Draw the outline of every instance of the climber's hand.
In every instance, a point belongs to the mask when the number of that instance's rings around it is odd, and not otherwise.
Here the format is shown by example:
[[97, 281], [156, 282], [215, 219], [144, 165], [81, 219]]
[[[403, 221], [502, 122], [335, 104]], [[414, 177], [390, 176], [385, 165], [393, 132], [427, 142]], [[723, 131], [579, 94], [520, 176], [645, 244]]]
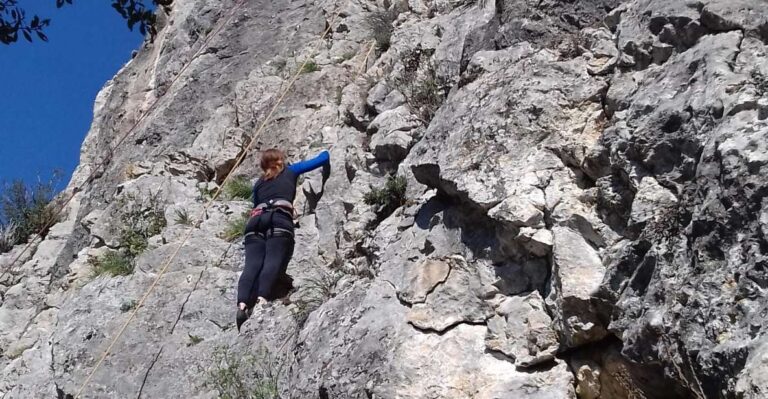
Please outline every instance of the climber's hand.
[[322, 184], [324, 185], [330, 176], [331, 170], [330, 163], [327, 163], [322, 166]]

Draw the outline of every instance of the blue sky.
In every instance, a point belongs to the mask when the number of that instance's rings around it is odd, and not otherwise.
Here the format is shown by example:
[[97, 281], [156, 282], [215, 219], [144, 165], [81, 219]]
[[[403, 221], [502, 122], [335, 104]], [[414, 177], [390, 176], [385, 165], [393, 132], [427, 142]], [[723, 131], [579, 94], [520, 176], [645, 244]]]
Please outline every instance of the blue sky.
[[45, 31], [49, 39], [48, 43], [37, 40], [31, 44], [22, 39], [17, 43], [7, 46], [0, 44], [0, 182], [21, 178], [28, 182], [35, 182], [38, 178], [49, 179], [54, 168], [64, 171], [59, 190], [65, 186], [78, 162], [80, 145], [88, 130], [92, 119], [93, 102], [98, 91], [130, 58], [132, 49], [137, 49], [143, 40], [136, 26], [134, 32], [129, 31], [125, 21], [111, 6], [109, 0], [75, 0], [73, 4], [56, 10], [55, 0], [20, 0], [19, 5], [26, 9], [28, 18], [37, 13], [42, 19], [51, 18], [51, 24]]

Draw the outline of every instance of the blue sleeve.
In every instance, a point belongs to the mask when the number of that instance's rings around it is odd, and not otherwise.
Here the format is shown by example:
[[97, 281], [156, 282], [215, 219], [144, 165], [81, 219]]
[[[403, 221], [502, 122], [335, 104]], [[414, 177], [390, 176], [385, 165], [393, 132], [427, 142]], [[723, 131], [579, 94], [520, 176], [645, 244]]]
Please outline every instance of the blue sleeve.
[[292, 171], [298, 175], [305, 173], [318, 168], [324, 165], [330, 164], [330, 156], [328, 151], [324, 150], [313, 158], [306, 160], [301, 161], [297, 163], [289, 165], [288, 168]]

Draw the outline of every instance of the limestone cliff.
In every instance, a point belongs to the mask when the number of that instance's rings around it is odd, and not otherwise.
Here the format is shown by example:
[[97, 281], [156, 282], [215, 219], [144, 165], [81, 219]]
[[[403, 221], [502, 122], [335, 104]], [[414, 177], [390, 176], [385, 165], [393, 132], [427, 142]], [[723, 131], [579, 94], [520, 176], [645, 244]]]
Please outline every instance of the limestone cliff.
[[[763, 0], [595, 0], [571, 1], [483, 0], [336, 1], [186, 0], [159, 15], [159, 32], [99, 93], [79, 165], [62, 199], [74, 196], [44, 240], [24, 253], [21, 245], [0, 257], [0, 398], [66, 398], [74, 396], [172, 254], [183, 244], [159, 282], [83, 391], [83, 398], [206, 398], [225, 397], [282, 398], [763, 398], [768, 396], [768, 199], [768, 4]], [[250, 203], [227, 193], [202, 210], [228, 173], [253, 181], [258, 175], [258, 149], [284, 147], [293, 161], [329, 148], [334, 171], [324, 188], [315, 174], [301, 182], [296, 250], [288, 270], [294, 289], [254, 314], [239, 335], [234, 327], [235, 284], [243, 261], [242, 241], [227, 237]], [[114, 275], [93, 272], [113, 253], [128, 254], [132, 272]], [[278, 109], [258, 136], [257, 130], [275, 104]], [[378, 205], [366, 194], [383, 187]], [[237, 157], [247, 152], [244, 163], [233, 171]], [[291, 76], [304, 64], [294, 86]]]

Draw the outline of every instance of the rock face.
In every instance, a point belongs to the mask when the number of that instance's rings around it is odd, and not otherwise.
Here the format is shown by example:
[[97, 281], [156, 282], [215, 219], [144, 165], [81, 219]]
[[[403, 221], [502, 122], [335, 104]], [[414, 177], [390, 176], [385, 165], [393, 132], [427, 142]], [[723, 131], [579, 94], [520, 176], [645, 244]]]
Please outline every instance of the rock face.
[[[79, 165], [62, 197], [71, 199], [46, 238], [27, 250], [19, 245], [0, 257], [0, 395], [4, 398], [75, 397], [84, 383], [82, 398], [144, 397], [153, 398], [277, 397], [286, 398], [762, 398], [768, 395], [768, 263], [768, 151], [768, 14], [763, 0], [676, 2], [653, 0], [557, 2], [487, 1], [305, 2], [198, 0], [173, 3], [168, 14], [159, 15], [159, 33], [99, 93]], [[250, 204], [227, 193], [208, 203], [229, 173], [252, 180], [258, 177], [258, 149], [282, 147], [293, 161], [329, 148], [333, 174], [324, 186], [315, 174], [305, 175], [298, 191], [296, 245], [281, 297], [255, 312], [240, 334], [234, 327], [235, 286], [244, 259], [242, 239], [226, 240]], [[126, 274], [98, 273], [114, 254], [128, 255]], [[388, 206], [366, 204], [366, 193], [381, 188]], [[408, 183], [402, 194], [386, 182], [390, 173]], [[128, 320], [126, 328], [102, 363], [98, 360]], [[312, 60], [291, 87], [288, 83], [305, 60]], [[278, 108], [263, 131], [254, 135], [275, 104]]]

